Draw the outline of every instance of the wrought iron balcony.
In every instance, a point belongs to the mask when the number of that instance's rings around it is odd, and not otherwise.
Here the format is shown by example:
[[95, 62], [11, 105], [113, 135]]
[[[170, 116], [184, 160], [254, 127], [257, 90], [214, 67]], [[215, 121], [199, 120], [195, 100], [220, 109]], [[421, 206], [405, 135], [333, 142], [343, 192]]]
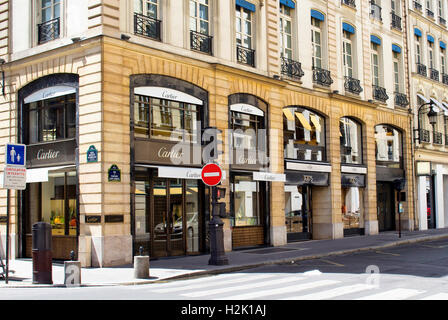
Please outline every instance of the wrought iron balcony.
[[418, 3], [420, 2], [414, 1], [414, 8], [417, 10], [422, 11], [422, 4]]
[[400, 31], [402, 30], [401, 23], [401, 17], [397, 15], [393, 12], [391, 12], [391, 27]]
[[430, 141], [430, 132], [429, 130], [421, 129], [419, 131], [419, 142], [425, 142], [429, 143]]
[[161, 41], [161, 21], [138, 13], [134, 13], [134, 34], [145, 36], [156, 40]]
[[357, 94], [361, 93], [363, 90], [363, 89], [360, 84], [360, 80], [348, 76], [344, 76], [345, 80], [344, 86], [345, 90], [352, 93]]
[[324, 86], [330, 86], [333, 82], [331, 75], [329, 70], [321, 69], [323, 68], [313, 67], [313, 82]]
[[375, 85], [373, 85], [373, 98], [378, 101], [380, 101], [384, 103], [388, 100], [389, 96], [387, 94], [386, 89]]
[[212, 36], [200, 33], [190, 30], [190, 47], [191, 49], [212, 55]]
[[430, 77], [432, 80], [439, 81], [439, 72], [436, 70], [432, 68], [428, 69], [430, 70]]
[[355, 8], [356, 8], [356, 1], [354, 0], [341, 0], [341, 3], [350, 7]]
[[426, 10], [426, 14], [429, 18], [434, 19], [434, 12], [427, 8]]
[[301, 67], [301, 63], [297, 61], [292, 60], [285, 57], [281, 57], [282, 62], [281, 67], [281, 73], [287, 75], [287, 76], [299, 79], [304, 75], [304, 73]]
[[255, 50], [247, 48], [237, 45], [237, 61], [241, 63], [249, 65], [253, 67], [255, 67]]
[[444, 25], [442, 26], [446, 26], [446, 20], [443, 18], [439, 16], [439, 24]]
[[442, 138], [443, 140], [443, 134], [438, 132], [433, 132], [433, 144], [437, 144], [442, 145], [443, 143]]
[[378, 5], [374, 3], [371, 2], [371, 8], [370, 17], [376, 19], [380, 21], [382, 21], [382, 17], [381, 14], [382, 8]]
[[45, 22], [44, 23], [38, 24], [38, 44], [41, 44], [59, 38], [60, 34], [60, 18], [56, 18]]
[[427, 75], [427, 73], [426, 66], [422, 64], [418, 63], [417, 64], [417, 73], [421, 75], [426, 77]]
[[404, 108], [408, 106], [409, 104], [409, 102], [406, 95], [398, 92], [395, 92], [395, 97], [394, 101], [396, 106], [402, 107]]
[[442, 83], [448, 85], [448, 74], [446, 74], [442, 73]]

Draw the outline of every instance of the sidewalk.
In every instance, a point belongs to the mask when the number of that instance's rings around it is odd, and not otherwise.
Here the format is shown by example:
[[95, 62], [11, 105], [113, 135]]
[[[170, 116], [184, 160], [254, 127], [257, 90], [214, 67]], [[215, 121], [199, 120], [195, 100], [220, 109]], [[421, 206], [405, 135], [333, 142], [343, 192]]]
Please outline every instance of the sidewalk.
[[[226, 253], [230, 264], [223, 266], [214, 266], [208, 265], [209, 255], [190, 256], [152, 260], [150, 264], [150, 279], [134, 279], [134, 272], [133, 265], [129, 265], [117, 267], [97, 268], [82, 268], [81, 275], [81, 285], [87, 286], [131, 285], [185, 278], [209, 274], [215, 274], [241, 270], [264, 265], [317, 258], [333, 255], [337, 255], [384, 248], [404, 244], [448, 238], [448, 228], [420, 231], [402, 232], [402, 237], [398, 238], [398, 232], [387, 232], [371, 236], [358, 236], [332, 240], [317, 240], [292, 243], [279, 247], [269, 247], [234, 251]], [[5, 280], [0, 280], [0, 288], [11, 287], [46, 287], [50, 285], [32, 285], [32, 259], [18, 259], [10, 261], [10, 269], [16, 272], [9, 274], [9, 283], [5, 284]], [[64, 265], [59, 263], [54, 263], [52, 271], [53, 281], [53, 286], [63, 286], [64, 278]]]

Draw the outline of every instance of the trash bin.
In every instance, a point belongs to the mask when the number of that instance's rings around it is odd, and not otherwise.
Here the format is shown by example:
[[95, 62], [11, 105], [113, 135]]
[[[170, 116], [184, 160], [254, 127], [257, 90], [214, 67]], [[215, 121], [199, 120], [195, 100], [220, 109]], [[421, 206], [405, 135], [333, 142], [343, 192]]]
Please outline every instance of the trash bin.
[[52, 242], [51, 225], [47, 223], [43, 222], [38, 222], [32, 225], [32, 249], [33, 271], [33, 284], [52, 284]]

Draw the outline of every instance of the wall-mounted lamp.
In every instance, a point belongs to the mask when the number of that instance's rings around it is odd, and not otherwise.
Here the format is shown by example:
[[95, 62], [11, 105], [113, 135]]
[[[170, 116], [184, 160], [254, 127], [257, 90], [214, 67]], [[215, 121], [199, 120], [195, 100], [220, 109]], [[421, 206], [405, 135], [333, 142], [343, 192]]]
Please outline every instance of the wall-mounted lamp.
[[125, 34], [121, 34], [121, 39], [127, 41], [130, 39], [130, 36], [129, 36]]

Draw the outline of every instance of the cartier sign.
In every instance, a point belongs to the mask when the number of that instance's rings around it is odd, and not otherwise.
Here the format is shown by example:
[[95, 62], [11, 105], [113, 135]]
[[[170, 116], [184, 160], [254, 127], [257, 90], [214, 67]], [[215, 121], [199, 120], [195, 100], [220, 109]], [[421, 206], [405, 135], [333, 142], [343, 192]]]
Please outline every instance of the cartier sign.
[[52, 165], [71, 164], [75, 164], [75, 159], [76, 141], [73, 139], [69, 140], [61, 141], [53, 141], [49, 143], [45, 143], [27, 146], [27, 167], [31, 168]]

